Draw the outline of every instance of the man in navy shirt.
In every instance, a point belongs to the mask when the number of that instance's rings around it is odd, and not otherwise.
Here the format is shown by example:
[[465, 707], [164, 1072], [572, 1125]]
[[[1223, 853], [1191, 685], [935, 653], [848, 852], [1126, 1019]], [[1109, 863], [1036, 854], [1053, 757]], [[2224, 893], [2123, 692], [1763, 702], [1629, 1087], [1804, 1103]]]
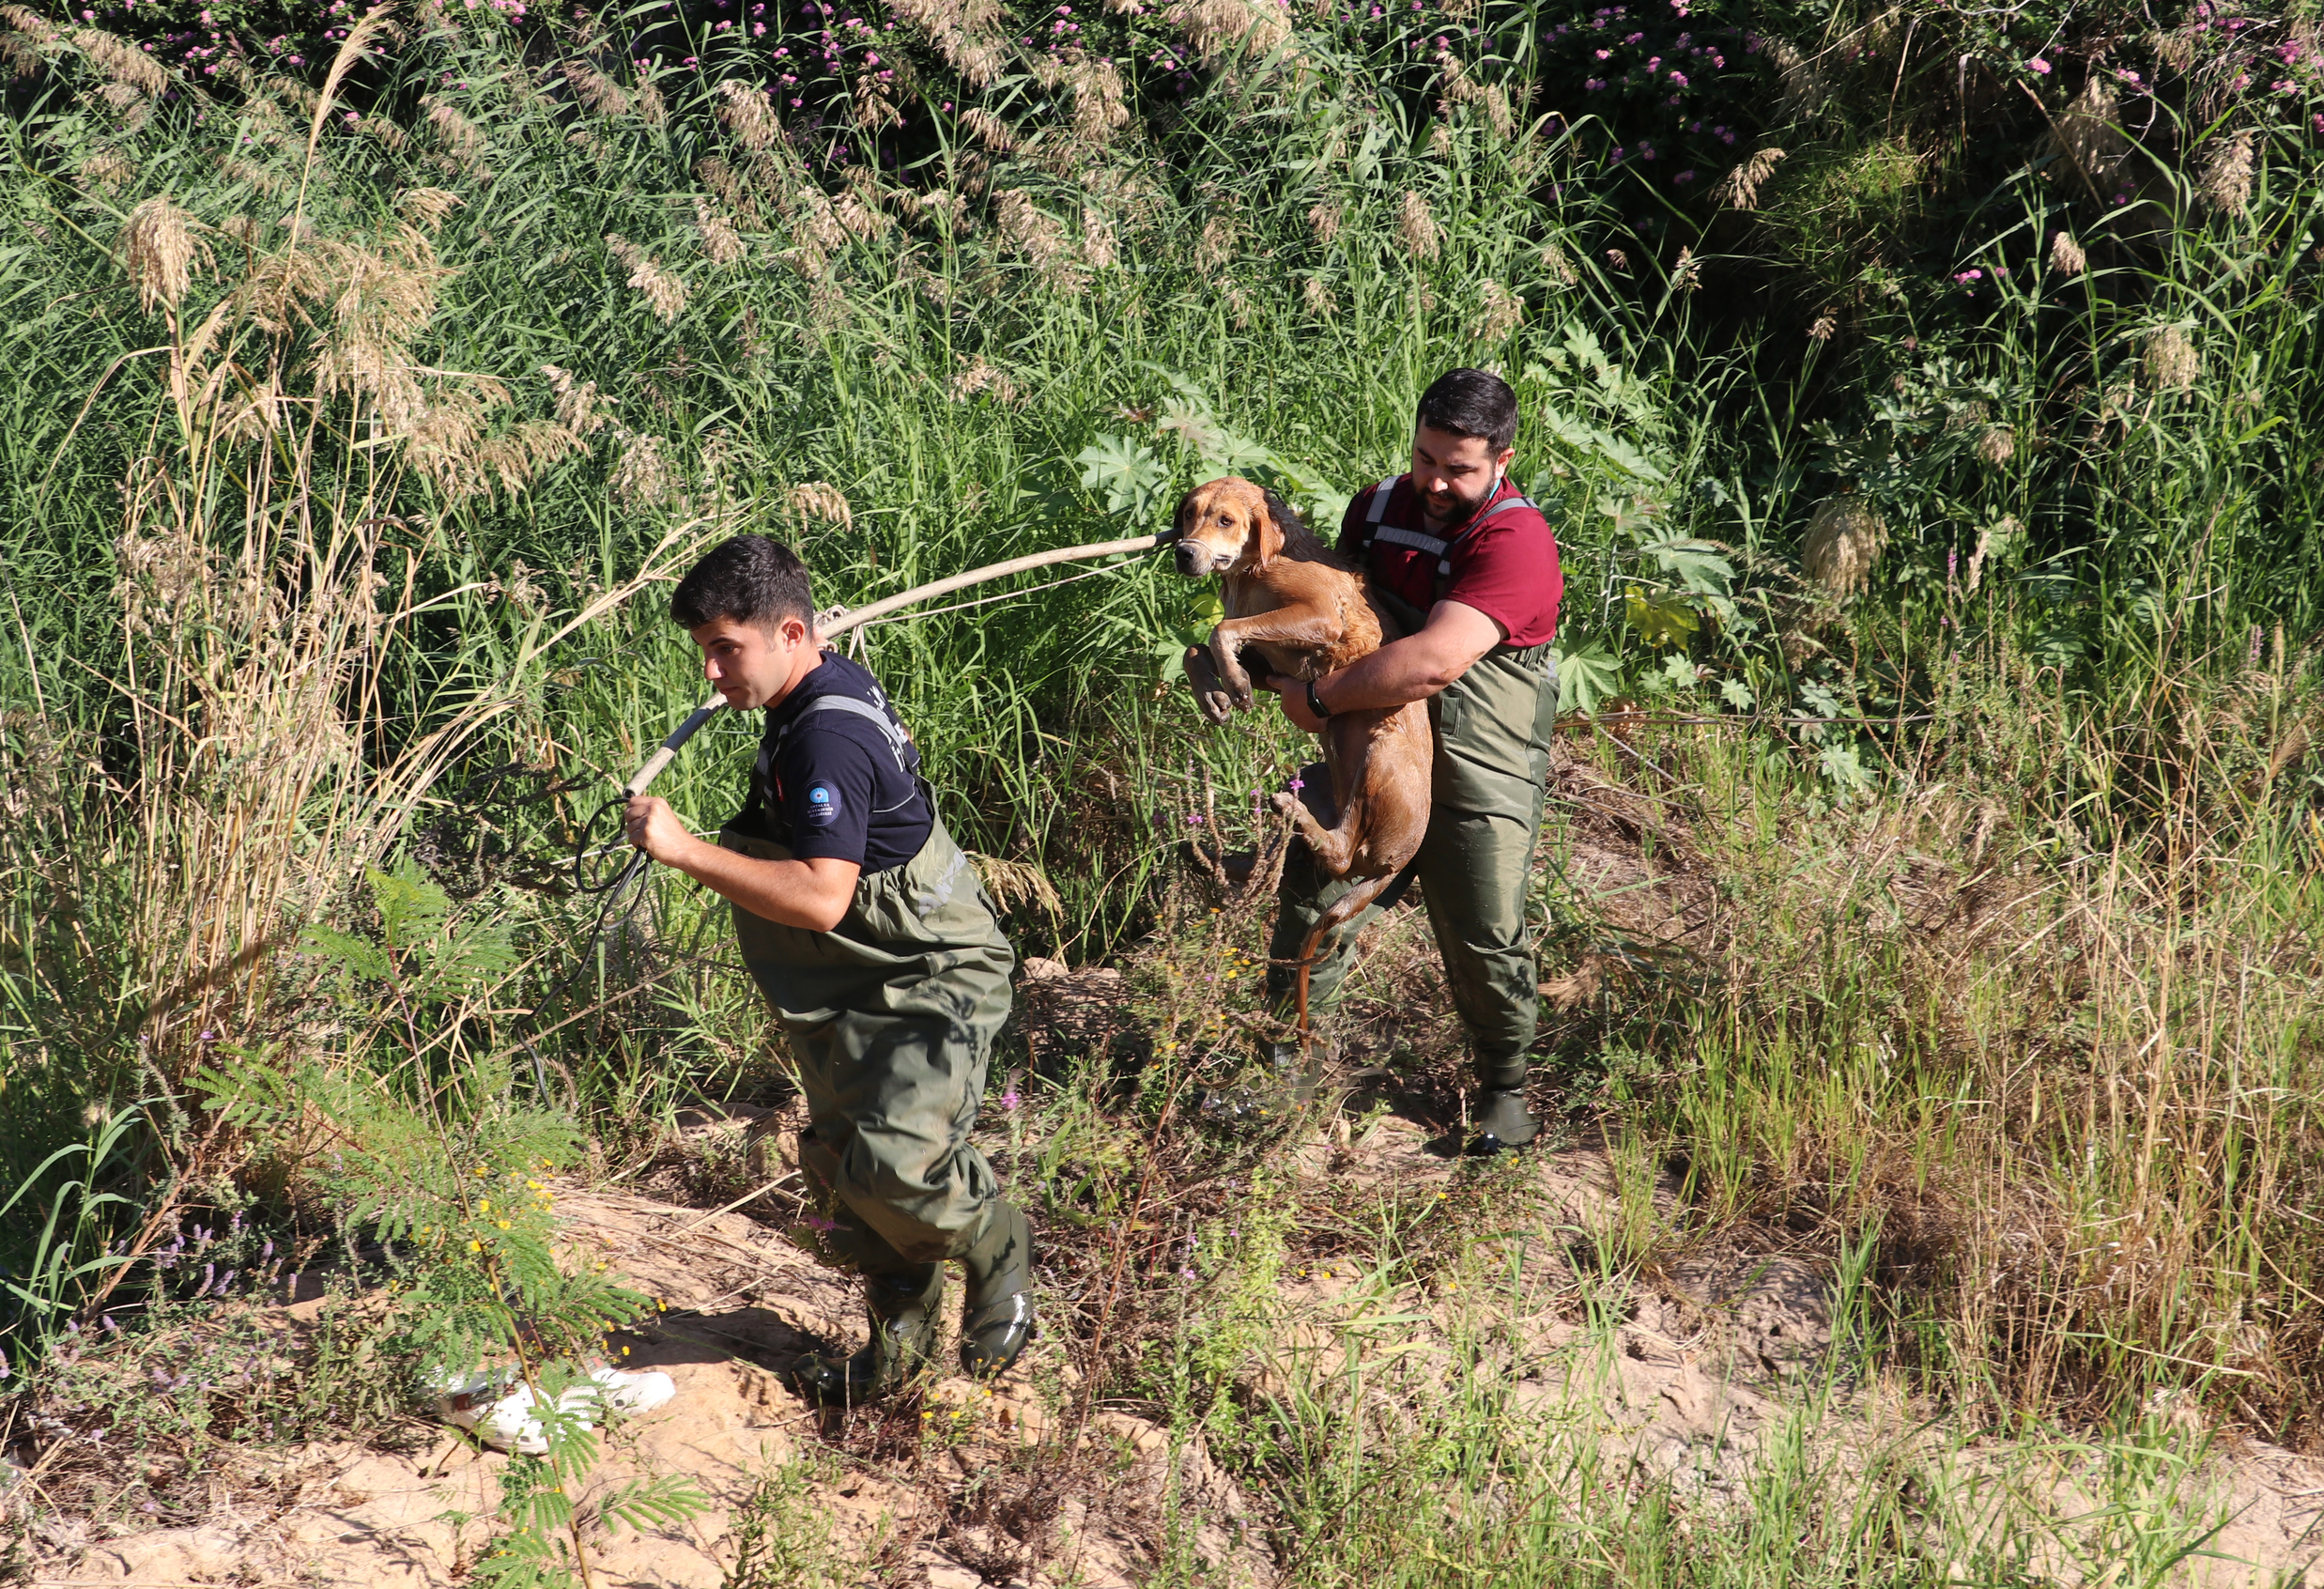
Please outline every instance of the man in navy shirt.
[[[1373, 598], [1403, 632], [1370, 655], [1311, 684], [1272, 678], [1288, 718], [1307, 732], [1320, 732], [1323, 714], [1428, 701], [1436, 737], [1430, 825], [1414, 863], [1479, 1085], [1471, 1150], [1487, 1154], [1532, 1142], [1540, 1127], [1526, 1106], [1527, 1052], [1536, 1034], [1537, 971], [1525, 923], [1526, 896], [1542, 810], [1558, 695], [1553, 645], [1562, 585], [1555, 540], [1542, 514], [1508, 478], [1518, 415], [1514, 391], [1487, 371], [1455, 368], [1432, 382], [1418, 403], [1408, 472], [1383, 480], [1353, 500], [1344, 519], [1339, 549], [1364, 572]], [[1279, 1008], [1290, 1000], [1297, 955], [1315, 921], [1349, 885], [1323, 877], [1303, 846], [1296, 846], [1284, 870], [1269, 973], [1270, 992]], [[1330, 999], [1352, 962], [1358, 934], [1382, 906], [1376, 903], [1320, 949], [1311, 982], [1311, 1003]], [[1320, 766], [1302, 775], [1309, 789], [1329, 788]]]
[[640, 795], [626, 810], [630, 841], [730, 900], [744, 959], [789, 1034], [810, 1118], [799, 1159], [823, 1205], [814, 1246], [832, 1261], [864, 1275], [871, 1343], [849, 1358], [807, 1357], [793, 1381], [817, 1400], [850, 1404], [892, 1390], [931, 1353], [947, 1258], [962, 1260], [967, 1282], [959, 1353], [967, 1373], [994, 1376], [1014, 1363], [1031, 1334], [1030, 1230], [1022, 1212], [1002, 1196], [992, 1166], [967, 1138], [985, 1086], [991, 1044], [1008, 1013], [1013, 956], [977, 876], [937, 816], [912, 742], [874, 677], [817, 640], [807, 568], [791, 549], [763, 536], [740, 535], [713, 549], [677, 586], [670, 610], [704, 653], [706, 674], [733, 707], [767, 711], [747, 805], [711, 845], [692, 837], [663, 800]]

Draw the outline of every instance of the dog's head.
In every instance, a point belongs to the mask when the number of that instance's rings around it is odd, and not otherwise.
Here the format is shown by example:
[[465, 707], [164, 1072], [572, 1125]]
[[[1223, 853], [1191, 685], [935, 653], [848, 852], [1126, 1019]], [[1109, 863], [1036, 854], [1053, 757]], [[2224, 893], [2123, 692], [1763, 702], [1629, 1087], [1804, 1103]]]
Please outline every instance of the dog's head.
[[1263, 571], [1284, 551], [1285, 537], [1284, 522], [1289, 512], [1273, 494], [1242, 478], [1229, 476], [1196, 486], [1180, 502], [1177, 516], [1176, 561], [1178, 571], [1187, 578], [1243, 571]]

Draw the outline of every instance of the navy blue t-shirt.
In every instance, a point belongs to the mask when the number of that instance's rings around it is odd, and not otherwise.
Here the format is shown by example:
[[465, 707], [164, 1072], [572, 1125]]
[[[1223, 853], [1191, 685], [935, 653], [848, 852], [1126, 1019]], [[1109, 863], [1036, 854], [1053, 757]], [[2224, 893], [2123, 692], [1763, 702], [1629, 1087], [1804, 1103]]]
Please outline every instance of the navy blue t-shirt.
[[[934, 819], [917, 778], [919, 758], [877, 682], [866, 670], [836, 653], [826, 652], [788, 698], [770, 711], [751, 782], [751, 805], [740, 825], [787, 847], [799, 858], [833, 857], [857, 863], [866, 875], [883, 872], [910, 860], [927, 841]], [[828, 697], [834, 704], [813, 705]]]

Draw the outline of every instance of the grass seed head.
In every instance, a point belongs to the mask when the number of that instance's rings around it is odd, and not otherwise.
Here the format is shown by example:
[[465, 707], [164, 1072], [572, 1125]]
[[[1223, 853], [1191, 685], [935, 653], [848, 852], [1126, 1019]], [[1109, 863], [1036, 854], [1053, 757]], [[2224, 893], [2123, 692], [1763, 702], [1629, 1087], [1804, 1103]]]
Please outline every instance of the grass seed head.
[[745, 256], [746, 249], [734, 226], [714, 208], [707, 198], [698, 195], [695, 201], [696, 224], [703, 253], [714, 266], [723, 267], [739, 262]]
[[1306, 212], [1309, 225], [1318, 243], [1327, 247], [1332, 243], [1338, 235], [1342, 224], [1342, 208], [1337, 203], [1329, 200], [1316, 203]]
[[2086, 257], [2083, 249], [2069, 232], [2061, 230], [2054, 235], [2049, 254], [2049, 260], [2052, 267], [2064, 276], [2071, 277], [2081, 274], [2086, 267]]
[[1840, 496], [1826, 501], [1812, 517], [1801, 551], [1802, 573], [1839, 600], [1845, 601], [1866, 588], [1871, 571], [1887, 540], [1887, 526], [1870, 505], [1856, 496]]
[[2249, 130], [2234, 133], [2212, 149], [2205, 162], [2198, 191], [2205, 203], [2215, 210], [2232, 214], [2248, 209], [2255, 181], [2254, 135]]
[[2144, 354], [2144, 369], [2150, 383], [2159, 391], [2184, 392], [2193, 388], [2201, 374], [2201, 357], [2193, 341], [2182, 327], [2172, 325], [2156, 329], [2147, 334]]
[[162, 194], [144, 200], [131, 214], [121, 235], [119, 253], [123, 263], [138, 288], [141, 304], [147, 314], [161, 304], [174, 310], [189, 289], [193, 272], [208, 260], [208, 251], [193, 234], [193, 218]]
[[444, 189], [433, 187], [420, 187], [406, 190], [397, 195], [396, 209], [406, 222], [428, 233], [434, 233], [452, 211], [462, 207], [464, 202], [457, 194]]
[[1472, 325], [1472, 333], [1476, 339], [1488, 343], [1499, 343], [1512, 333], [1523, 320], [1524, 305], [1522, 298], [1501, 284], [1487, 280], [1481, 287], [1482, 316]]
[[761, 152], [772, 147], [780, 137], [780, 125], [768, 92], [753, 84], [731, 79], [718, 85], [719, 102], [717, 116], [746, 151]]
[[116, 192], [135, 175], [134, 166], [116, 149], [109, 147], [100, 147], [79, 162], [78, 172], [85, 182], [113, 192]]
[[1976, 444], [1976, 450], [1979, 458], [1989, 466], [1998, 467], [2010, 461], [2015, 453], [2015, 436], [2011, 429], [2005, 425], [1995, 424], [1987, 427], [1980, 435]]
[[1099, 206], [1084, 204], [1082, 260], [1093, 270], [1101, 270], [1113, 267], [1117, 261], [1117, 252], [1113, 225], [1105, 210]]
[[803, 521], [819, 520], [844, 529], [852, 529], [852, 510], [844, 494], [836, 486], [826, 482], [815, 481], [796, 486], [790, 495], [793, 510]]
[[686, 295], [683, 282], [662, 269], [654, 257], [620, 234], [608, 233], [603, 239], [610, 254], [628, 272], [627, 285], [644, 296], [650, 308], [666, 324], [673, 322], [685, 305]]
[[630, 507], [651, 507], [662, 505], [673, 496], [677, 482], [658, 437], [639, 435], [631, 437], [609, 479], [609, 489], [616, 500]]
[[105, 77], [148, 98], [158, 98], [170, 87], [170, 75], [157, 61], [115, 35], [99, 28], [87, 27], [73, 30], [69, 40]]
[[1435, 260], [1439, 253], [1439, 231], [1426, 196], [1416, 190], [1407, 190], [1401, 196], [1397, 224], [1399, 236], [1411, 256], [1423, 260]]
[[617, 84], [586, 63], [565, 62], [562, 69], [562, 75], [577, 99], [591, 112], [601, 116], [613, 117], [627, 115], [632, 108], [629, 95]]
[[1290, 36], [1290, 23], [1272, 0], [1174, 0], [1165, 12], [1165, 19], [1184, 35], [1196, 55], [1207, 63], [1244, 48], [1262, 55], [1273, 51]]
[[1319, 275], [1310, 274], [1303, 279], [1301, 286], [1302, 302], [1309, 313], [1318, 318], [1329, 319], [1336, 316], [1337, 310], [1336, 301], [1330, 287]]
[[1779, 147], [1769, 147], [1758, 149], [1726, 174], [1711, 191], [1711, 197], [1716, 203], [1735, 210], [1749, 211], [1756, 208], [1762, 189], [1772, 176], [1777, 165], [1787, 158], [1787, 152]]

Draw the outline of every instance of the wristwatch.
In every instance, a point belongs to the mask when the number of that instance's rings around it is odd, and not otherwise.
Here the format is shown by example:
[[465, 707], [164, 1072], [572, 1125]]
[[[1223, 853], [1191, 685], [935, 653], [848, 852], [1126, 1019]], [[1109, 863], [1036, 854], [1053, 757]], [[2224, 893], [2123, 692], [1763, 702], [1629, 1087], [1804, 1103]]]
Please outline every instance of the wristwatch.
[[1331, 715], [1331, 711], [1321, 699], [1317, 687], [1317, 681], [1310, 680], [1306, 687], [1306, 702], [1312, 714], [1321, 720], [1327, 718]]

